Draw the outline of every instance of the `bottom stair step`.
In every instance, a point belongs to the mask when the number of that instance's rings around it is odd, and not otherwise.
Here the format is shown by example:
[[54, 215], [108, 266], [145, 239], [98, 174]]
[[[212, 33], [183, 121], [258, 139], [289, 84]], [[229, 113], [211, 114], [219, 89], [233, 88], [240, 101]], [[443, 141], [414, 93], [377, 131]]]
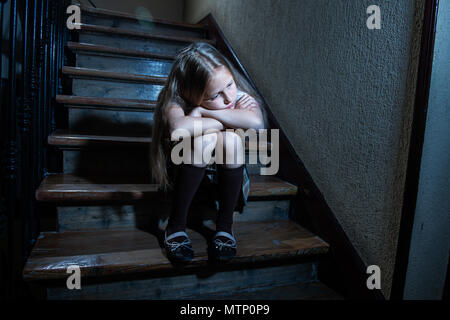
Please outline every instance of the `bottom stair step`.
[[[169, 277], [128, 280], [102, 283], [86, 284], [82, 282], [80, 290], [69, 290], [63, 286], [46, 288], [46, 299], [51, 300], [177, 300], [183, 299], [188, 300], [202, 300], [237, 299], [242, 296], [250, 300], [252, 294], [256, 297], [265, 293], [267, 299], [273, 300], [280, 299], [275, 296], [267, 298], [268, 291], [280, 295], [280, 291], [291, 286], [290, 292], [284, 292], [284, 299], [297, 299], [302, 289], [301, 285], [317, 282], [317, 267], [315, 263], [293, 264], [269, 267], [222, 271], [206, 274], [188, 274]], [[294, 291], [292, 286], [300, 286]], [[307, 292], [302, 292], [304, 296]]]
[[[344, 297], [335, 291], [318, 281], [292, 284], [272, 287], [256, 288], [252, 288], [245, 290], [241, 290], [237, 292], [224, 292], [202, 295], [193, 296], [192, 300], [344, 300]], [[191, 297], [186, 297], [186, 299], [190, 299]]]
[[[123, 289], [135, 285], [145, 287], [146, 293], [141, 292], [140, 297], [152, 298], [163, 297], [175, 298], [192, 295], [202, 284], [192, 284], [193, 279], [198, 278], [191, 274], [211, 273], [220, 278], [209, 277], [215, 284], [208, 286], [217, 291], [223, 291], [224, 286], [241, 286], [248, 282], [248, 286], [286, 285], [293, 281], [301, 274], [307, 274], [307, 281], [315, 281], [315, 266], [311, 264], [292, 265], [299, 262], [298, 258], [318, 257], [328, 252], [328, 244], [318, 237], [291, 221], [282, 220], [263, 222], [235, 222], [234, 231], [237, 241], [238, 252], [236, 257], [224, 267], [225, 272], [208, 265], [207, 242], [204, 236], [209, 237], [213, 231], [208, 235], [187, 229], [195, 252], [194, 260], [183, 268], [175, 267], [166, 259], [164, 249], [160, 247], [162, 232], [157, 236], [135, 229], [119, 230], [67, 232], [57, 233], [41, 233], [23, 271], [24, 279], [44, 287], [52, 287], [53, 291], [46, 293], [54, 298], [69, 298], [73, 295], [90, 299], [113, 298], [101, 289], [108, 288], [113, 291], [115, 299], [130, 298]], [[190, 280], [181, 281], [192, 286], [185, 292], [180, 288], [171, 295], [161, 297], [161, 289], [153, 286], [178, 282], [169, 280], [179, 277], [194, 277]], [[67, 268], [72, 265], [80, 266], [82, 290], [69, 290], [65, 287], [68, 276]], [[259, 265], [265, 266], [260, 273], [249, 270]], [[140, 298], [132, 295], [131, 299]], [[154, 295], [148, 295], [149, 290]], [[203, 279], [198, 281], [209, 282]]]
[[[76, 265], [80, 267], [82, 278], [139, 273], [173, 269], [172, 265], [165, 256], [165, 252], [160, 245], [162, 234], [157, 236], [135, 229], [112, 229], [107, 231], [55, 232], [41, 233], [24, 269], [24, 280], [67, 279], [66, 268], [71, 265]], [[235, 264], [260, 261], [279, 260], [300, 256], [306, 256], [314, 254], [325, 254], [328, 250], [328, 244], [318, 237], [291, 221], [280, 220], [276, 221], [234, 223], [233, 227], [237, 243], [238, 251], [236, 257], [228, 264]], [[205, 266], [208, 260], [207, 251], [207, 240], [199, 232], [187, 229], [195, 252], [194, 258], [186, 268]]]

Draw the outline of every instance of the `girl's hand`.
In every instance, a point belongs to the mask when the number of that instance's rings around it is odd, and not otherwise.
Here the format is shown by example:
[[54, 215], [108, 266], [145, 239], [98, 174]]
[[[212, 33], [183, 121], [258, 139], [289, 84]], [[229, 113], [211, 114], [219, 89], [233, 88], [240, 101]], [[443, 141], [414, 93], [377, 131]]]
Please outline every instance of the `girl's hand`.
[[257, 107], [258, 105], [257, 101], [251, 96], [247, 94], [245, 94], [239, 100], [236, 104], [235, 109], [247, 109]]
[[202, 114], [203, 108], [199, 106], [197, 107], [195, 107], [189, 114], [189, 116], [194, 117], [198, 117], [198, 118], [202, 117]]

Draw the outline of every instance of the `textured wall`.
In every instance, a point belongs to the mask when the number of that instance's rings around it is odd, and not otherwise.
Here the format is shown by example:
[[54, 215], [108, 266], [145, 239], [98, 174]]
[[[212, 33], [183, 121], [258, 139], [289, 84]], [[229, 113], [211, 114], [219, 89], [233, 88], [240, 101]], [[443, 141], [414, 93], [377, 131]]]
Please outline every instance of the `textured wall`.
[[184, 20], [188, 22], [195, 23], [202, 19], [204, 17], [209, 13], [211, 12], [211, 1], [209, 0], [183, 0], [185, 1], [184, 12], [183, 17], [184, 15]]
[[420, 173], [418, 194], [405, 289], [404, 299], [435, 299], [440, 300], [442, 296], [450, 250], [450, 192], [450, 59], [450, 1], [440, 1], [438, 12], [433, 63], [428, 106], [427, 119]]
[[[381, 267], [383, 294], [389, 298], [397, 241], [414, 95], [421, 30], [422, 7], [420, 1], [410, 0], [394, 1], [298, 0], [186, 0], [185, 20], [194, 22], [204, 15], [207, 4], [233, 47], [272, 108], [277, 118], [350, 239], [367, 265], [376, 264]], [[381, 6], [381, 30], [369, 30], [366, 26], [366, 8], [374, 3]], [[194, 5], [199, 6], [201, 12], [196, 12]]]

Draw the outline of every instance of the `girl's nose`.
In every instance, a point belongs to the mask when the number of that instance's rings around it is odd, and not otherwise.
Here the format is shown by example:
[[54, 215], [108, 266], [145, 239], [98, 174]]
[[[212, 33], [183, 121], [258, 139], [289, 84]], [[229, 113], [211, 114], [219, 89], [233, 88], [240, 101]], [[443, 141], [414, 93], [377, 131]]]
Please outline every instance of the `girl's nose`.
[[224, 102], [225, 104], [229, 104], [231, 101], [231, 97], [226, 93], [224, 93]]

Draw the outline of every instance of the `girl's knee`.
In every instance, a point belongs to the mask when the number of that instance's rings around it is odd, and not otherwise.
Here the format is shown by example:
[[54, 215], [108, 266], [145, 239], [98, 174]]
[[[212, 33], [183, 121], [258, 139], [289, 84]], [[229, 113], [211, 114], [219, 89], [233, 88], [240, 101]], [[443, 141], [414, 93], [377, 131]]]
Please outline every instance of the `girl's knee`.
[[200, 136], [193, 138], [192, 151], [193, 151], [192, 156], [192, 162], [194, 165], [205, 166], [208, 164], [211, 158], [213, 151], [215, 148], [218, 140], [217, 133], [211, 133]]
[[226, 132], [221, 132], [223, 141], [223, 146], [225, 150], [237, 150], [241, 148], [242, 148], [243, 144], [242, 139], [239, 135], [233, 132], [228, 132], [224, 131]]
[[193, 143], [192, 148], [193, 146], [194, 151], [202, 152], [207, 148], [213, 148], [216, 146], [217, 140], [217, 133], [209, 133], [211, 134], [207, 134], [200, 136], [198, 136], [193, 139]]
[[243, 164], [244, 158], [244, 151], [242, 138], [237, 134], [233, 132], [221, 132], [221, 139], [222, 147], [224, 155], [224, 164], [234, 165], [238, 165]]

